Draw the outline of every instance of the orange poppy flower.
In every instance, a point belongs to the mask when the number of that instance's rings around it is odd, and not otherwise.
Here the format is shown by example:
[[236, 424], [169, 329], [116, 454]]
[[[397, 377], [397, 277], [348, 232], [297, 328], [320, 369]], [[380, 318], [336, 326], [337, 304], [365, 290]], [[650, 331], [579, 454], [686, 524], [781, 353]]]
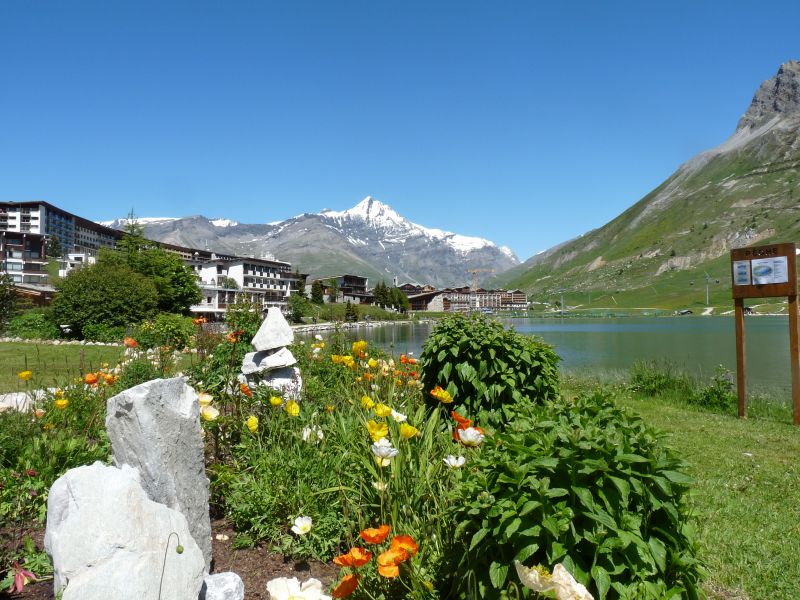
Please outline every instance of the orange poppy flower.
[[89, 373], [84, 376], [84, 382], [89, 385], [93, 385], [97, 383], [98, 381], [98, 376], [94, 373]]
[[411, 536], [405, 535], [400, 535], [393, 538], [390, 545], [391, 549], [398, 549], [404, 551], [411, 556], [417, 555], [418, 550], [418, 546]]
[[358, 576], [353, 574], [348, 574], [342, 578], [342, 579], [331, 592], [331, 596], [334, 598], [343, 598], [351, 594], [356, 589], [358, 582]]
[[111, 385], [115, 383], [116, 379], [115, 375], [108, 373], [110, 374], [104, 374], [103, 376], [104, 380], [107, 385]]
[[359, 567], [363, 566], [369, 562], [373, 556], [372, 553], [363, 548], [355, 547], [350, 549], [348, 553], [339, 556], [333, 559], [333, 562], [339, 566], [344, 567]]
[[401, 354], [400, 359], [399, 359], [401, 364], [407, 364], [408, 362], [408, 358], [406, 354]]
[[471, 420], [464, 417], [459, 414], [455, 411], [451, 411], [451, 417], [457, 422], [460, 429], [464, 429], [470, 426], [472, 422]]
[[138, 347], [138, 342], [134, 339], [130, 337], [125, 337], [123, 341], [124, 345], [129, 348], [134, 348]]
[[360, 537], [368, 543], [375, 544], [383, 543], [388, 536], [390, 531], [390, 525], [382, 525], [377, 528], [368, 528], [360, 532]]
[[408, 358], [407, 360], [407, 364], [414, 365], [416, 365], [418, 361], [414, 358]]
[[397, 577], [399, 574], [399, 569], [398, 565], [410, 558], [408, 552], [401, 548], [391, 548], [379, 555], [377, 559], [379, 567], [378, 570], [381, 576], [389, 578]]
[[240, 389], [243, 394], [248, 397], [252, 397], [252, 393], [250, 389], [246, 383], [241, 383], [240, 385]]

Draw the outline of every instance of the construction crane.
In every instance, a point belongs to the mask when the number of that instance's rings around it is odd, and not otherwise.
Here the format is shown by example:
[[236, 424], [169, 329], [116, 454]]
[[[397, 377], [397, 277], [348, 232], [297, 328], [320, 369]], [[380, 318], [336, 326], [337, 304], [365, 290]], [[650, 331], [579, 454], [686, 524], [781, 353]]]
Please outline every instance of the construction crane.
[[478, 286], [478, 273], [483, 272], [490, 273], [494, 273], [495, 269], [474, 268], [476, 269], [467, 269], [466, 273], [471, 273], [473, 278], [470, 296], [470, 310], [475, 310], [479, 309], [477, 292]]

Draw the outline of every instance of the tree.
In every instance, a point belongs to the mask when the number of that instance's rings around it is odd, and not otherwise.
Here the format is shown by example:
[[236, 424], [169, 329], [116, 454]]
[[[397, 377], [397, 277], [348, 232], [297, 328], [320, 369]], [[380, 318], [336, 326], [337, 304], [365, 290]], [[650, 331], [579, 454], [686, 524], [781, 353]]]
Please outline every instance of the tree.
[[373, 291], [374, 297], [374, 301], [375, 305], [386, 308], [385, 307], [390, 304], [390, 302], [388, 289], [384, 281], [380, 281], [375, 287]]
[[118, 242], [116, 251], [102, 250], [98, 262], [107, 261], [118, 265], [125, 264], [133, 270], [152, 279], [158, 293], [158, 311], [180, 314], [188, 314], [191, 306], [200, 302], [203, 298], [192, 270], [183, 264], [181, 258], [158, 247], [156, 243], [143, 238], [143, 228], [129, 218], [129, 222], [125, 227], [125, 236]]
[[397, 287], [393, 287], [389, 292], [390, 300], [390, 304], [398, 310], [402, 312], [406, 312], [410, 307], [410, 303], [408, 299], [404, 293]]
[[59, 258], [62, 256], [63, 250], [58, 236], [54, 234], [49, 239], [46, 246], [46, 253], [48, 258]]
[[345, 309], [344, 318], [345, 322], [358, 322], [358, 314], [355, 308], [351, 303], [349, 299], [346, 304]]
[[227, 277], [223, 277], [219, 283], [219, 286], [226, 289], [239, 289], [239, 286], [235, 279], [225, 276]]
[[320, 305], [324, 303], [324, 290], [322, 284], [320, 280], [315, 280], [312, 285], [311, 296], [311, 302]]
[[339, 289], [338, 288], [337, 281], [334, 279], [330, 281], [329, 290], [328, 301], [331, 303], [337, 303]]
[[297, 294], [291, 294], [288, 299], [287, 302], [290, 318], [294, 323], [301, 323], [304, 317], [309, 315], [312, 311], [311, 303], [303, 295]]
[[158, 305], [158, 294], [153, 281], [124, 264], [115, 264], [110, 261], [98, 261], [96, 264], [72, 271], [63, 279], [56, 282], [57, 293], [51, 305], [56, 323], [70, 325], [73, 335], [81, 338], [85, 325], [100, 325], [108, 327], [125, 326], [141, 322], [155, 313]]
[[6, 274], [0, 274], [0, 331], [4, 330], [6, 325], [11, 317], [15, 308], [16, 302], [16, 295], [14, 282], [10, 275]]

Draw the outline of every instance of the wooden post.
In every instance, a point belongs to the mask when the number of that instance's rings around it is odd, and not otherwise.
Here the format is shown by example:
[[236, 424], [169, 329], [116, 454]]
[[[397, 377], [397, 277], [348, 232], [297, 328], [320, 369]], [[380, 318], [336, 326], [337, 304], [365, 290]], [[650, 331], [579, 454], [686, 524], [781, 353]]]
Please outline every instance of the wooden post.
[[746, 373], [745, 341], [744, 322], [744, 298], [737, 298], [734, 300], [735, 306], [736, 355], [737, 368], [738, 417], [747, 417]]
[[800, 425], [800, 343], [798, 333], [798, 308], [797, 295], [788, 296], [790, 352], [792, 386], [793, 416], [793, 425]]

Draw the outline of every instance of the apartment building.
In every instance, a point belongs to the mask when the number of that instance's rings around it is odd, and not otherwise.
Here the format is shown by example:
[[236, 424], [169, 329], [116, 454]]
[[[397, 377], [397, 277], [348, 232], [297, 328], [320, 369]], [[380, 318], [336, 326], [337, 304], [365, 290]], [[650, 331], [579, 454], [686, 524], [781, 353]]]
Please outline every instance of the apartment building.
[[524, 291], [496, 289], [488, 290], [481, 288], [474, 290], [467, 286], [440, 290], [435, 290], [428, 286], [412, 286], [408, 284], [405, 289], [412, 293], [408, 297], [412, 311], [453, 312], [464, 312], [477, 311], [492, 312], [502, 310], [526, 310], [528, 306], [527, 296]]
[[113, 248], [118, 240], [122, 238], [123, 232], [103, 226], [78, 216], [43, 201], [25, 201], [23, 202], [0, 202], [0, 231], [43, 235], [50, 239], [57, 238], [63, 253], [85, 253], [94, 256], [101, 247]]
[[213, 255], [207, 260], [199, 256], [185, 261], [196, 274], [203, 299], [200, 304], [190, 307], [193, 313], [213, 318], [217, 318], [224, 314], [230, 304], [243, 301], [252, 302], [265, 310], [273, 306], [285, 309], [289, 297], [299, 284], [299, 276], [291, 270], [291, 263], [262, 259]]
[[[7, 272], [18, 285], [47, 286], [47, 246], [56, 237], [62, 252], [59, 264], [59, 276], [64, 277], [73, 269], [94, 263], [100, 248], [115, 248], [118, 240], [122, 239], [124, 232], [100, 225], [42, 201], [0, 202], [0, 273]], [[272, 306], [285, 308], [290, 294], [297, 289], [299, 275], [293, 272], [290, 263], [280, 261], [242, 257], [158, 242], [159, 247], [180, 257], [195, 272], [204, 300], [198, 305], [191, 307], [191, 312], [215, 318], [222, 316], [228, 305], [241, 300], [251, 301], [265, 310]]]

